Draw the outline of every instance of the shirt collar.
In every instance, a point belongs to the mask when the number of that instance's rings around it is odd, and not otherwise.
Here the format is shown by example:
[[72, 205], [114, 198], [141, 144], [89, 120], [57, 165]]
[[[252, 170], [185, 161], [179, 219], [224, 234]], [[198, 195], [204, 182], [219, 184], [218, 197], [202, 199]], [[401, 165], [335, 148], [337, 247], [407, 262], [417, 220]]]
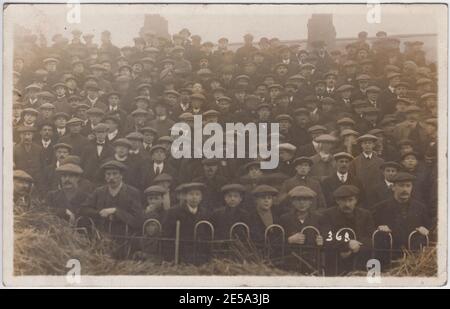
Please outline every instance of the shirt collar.
[[190, 213], [195, 215], [198, 211], [198, 207], [194, 208], [188, 205], [186, 205], [188, 210]]
[[373, 157], [373, 153], [372, 153], [368, 155], [367, 154], [363, 152], [364, 153], [362, 153], [365, 158], [367, 159], [371, 159]]

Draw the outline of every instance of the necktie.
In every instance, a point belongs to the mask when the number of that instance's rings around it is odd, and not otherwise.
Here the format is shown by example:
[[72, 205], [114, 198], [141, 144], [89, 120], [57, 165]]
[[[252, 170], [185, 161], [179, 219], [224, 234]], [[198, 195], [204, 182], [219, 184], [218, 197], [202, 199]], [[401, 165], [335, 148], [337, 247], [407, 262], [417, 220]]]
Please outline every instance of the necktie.
[[157, 166], [155, 172], [156, 175], [159, 175], [161, 171], [160, 172], [160, 168], [161, 167]]
[[340, 175], [341, 181], [343, 184], [345, 181], [344, 175]]

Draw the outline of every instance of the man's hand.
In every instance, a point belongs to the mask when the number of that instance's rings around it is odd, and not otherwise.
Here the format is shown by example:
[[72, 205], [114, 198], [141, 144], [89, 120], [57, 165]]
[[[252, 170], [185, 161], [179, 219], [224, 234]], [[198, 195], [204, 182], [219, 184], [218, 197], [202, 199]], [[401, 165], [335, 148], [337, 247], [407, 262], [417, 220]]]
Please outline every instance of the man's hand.
[[288, 238], [288, 243], [300, 244], [304, 244], [305, 240], [305, 235], [300, 233], [296, 233]]
[[65, 213], [68, 217], [69, 215], [69, 223], [73, 225], [75, 222], [75, 216], [73, 212], [68, 209], [66, 209]]
[[417, 228], [416, 227], [416, 231], [418, 231], [421, 235], [426, 236], [428, 236], [429, 232], [430, 231], [426, 228], [422, 226]]
[[99, 215], [104, 218], [108, 217], [116, 212], [116, 208], [106, 208], [101, 210], [100, 209]]
[[351, 252], [356, 253], [360, 250], [360, 246], [363, 244], [356, 240], [354, 240], [353, 239], [349, 241], [349, 250], [350, 248]]
[[342, 252], [340, 254], [341, 258], [342, 258], [344, 259], [349, 257], [352, 253], [352, 251], [348, 250], [350, 251]]
[[321, 235], [317, 235], [316, 238], [316, 245], [319, 246], [323, 246], [324, 242], [323, 237]]
[[392, 232], [390, 228], [386, 225], [380, 225], [382, 226], [378, 226], [378, 230], [382, 232], [390, 233]]

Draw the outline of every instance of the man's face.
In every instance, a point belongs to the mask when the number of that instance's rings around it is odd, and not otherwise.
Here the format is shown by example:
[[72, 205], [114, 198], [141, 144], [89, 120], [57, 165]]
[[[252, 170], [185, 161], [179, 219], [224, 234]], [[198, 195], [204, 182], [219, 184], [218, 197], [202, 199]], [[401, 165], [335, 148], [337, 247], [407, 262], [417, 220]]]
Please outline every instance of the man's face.
[[41, 138], [45, 140], [50, 140], [53, 135], [53, 128], [50, 126], [43, 126], [40, 131]]
[[269, 93], [270, 97], [273, 99], [279, 95], [280, 91], [280, 90], [281, 89], [277, 88], [273, 87], [275, 88], [270, 88]]
[[197, 189], [195, 190], [189, 190], [186, 194], [186, 202], [189, 206], [194, 207], [198, 207], [200, 203], [202, 200], [202, 191]]
[[163, 207], [163, 195], [161, 194], [151, 194], [147, 196], [147, 200], [148, 206], [149, 206], [154, 209], [159, 209]]
[[165, 97], [166, 102], [171, 106], [175, 106], [178, 102], [178, 96], [177, 96], [173, 94], [167, 94]]
[[410, 199], [413, 187], [413, 183], [410, 181], [406, 181], [402, 182], [398, 182], [394, 183], [393, 189], [394, 197], [397, 201], [402, 202], [406, 202]]
[[163, 116], [167, 115], [167, 110], [166, 106], [161, 105], [157, 105], [155, 108], [155, 112], [157, 116]]
[[312, 198], [300, 197], [296, 197], [291, 199], [291, 204], [294, 209], [298, 212], [303, 213], [307, 212], [312, 206], [313, 204], [313, 200]]
[[56, 87], [55, 91], [57, 96], [59, 97], [64, 96], [66, 92], [66, 88], [64, 87], [59, 86], [57, 87]]
[[81, 132], [82, 126], [80, 123], [74, 123], [69, 126], [69, 130], [71, 134], [79, 134]]
[[235, 97], [239, 102], [243, 102], [245, 100], [246, 92], [244, 91], [238, 91], [235, 93]]
[[379, 94], [380, 93], [371, 91], [367, 93], [367, 95], [368, 99], [372, 101], [376, 101], [378, 98]]
[[250, 166], [248, 173], [251, 179], [252, 178], [256, 178], [262, 175], [262, 172], [258, 166], [252, 166], [251, 168]]
[[319, 95], [324, 94], [326, 89], [326, 85], [323, 83], [319, 83], [315, 85], [315, 93]]
[[62, 189], [73, 189], [78, 187], [79, 177], [78, 175], [74, 174], [66, 173], [68, 174], [62, 174], [60, 177]]
[[261, 121], [265, 121], [269, 119], [271, 113], [269, 109], [267, 108], [260, 108], [257, 113], [258, 113], [259, 119]]
[[352, 214], [357, 204], [357, 198], [354, 196], [349, 196], [351, 197], [339, 198], [335, 201], [338, 205], [339, 210], [345, 214]]
[[103, 118], [99, 115], [89, 115], [88, 118], [90, 121], [92, 125], [97, 125], [102, 119]]
[[145, 115], [137, 115], [134, 117], [136, 125], [140, 126], [144, 126], [145, 125], [146, 117]]
[[109, 119], [105, 121], [105, 124], [107, 124], [109, 128], [108, 132], [114, 132], [116, 129], [117, 131], [118, 125], [115, 121], [111, 120], [110, 121]]
[[118, 95], [111, 95], [110, 97], [109, 95], [108, 101], [109, 105], [114, 106], [112, 107], [118, 106], [118, 105], [120, 101], [120, 99]]
[[343, 174], [347, 173], [349, 168], [350, 162], [351, 161], [347, 158], [338, 158], [340, 159], [336, 160], [336, 167], [338, 172]]
[[288, 151], [283, 149], [279, 151], [279, 155], [282, 162], [287, 161], [292, 159], [294, 155], [295, 154], [290, 151]]
[[143, 134], [144, 138], [144, 142], [151, 145], [153, 142], [155, 138], [155, 135], [151, 132], [144, 132]]
[[403, 86], [399, 86], [395, 88], [395, 92], [398, 97], [405, 97], [407, 92], [407, 88]]
[[21, 133], [21, 139], [24, 144], [31, 144], [32, 142], [33, 136], [33, 132], [23, 132], [25, 133]]
[[118, 170], [113, 169], [109, 169], [105, 171], [105, 180], [107, 184], [111, 186], [115, 186], [119, 185], [122, 180], [122, 175], [120, 171]]
[[48, 62], [47, 64], [46, 62], [45, 68], [47, 72], [55, 72], [57, 67], [57, 66], [56, 62]]
[[23, 196], [29, 194], [31, 189], [32, 184], [30, 182], [20, 179], [14, 179], [13, 183], [14, 187], [14, 194], [16, 195]]
[[324, 113], [328, 113], [332, 111], [333, 107], [333, 105], [328, 103], [324, 103], [323, 105], [322, 103], [322, 112]]
[[98, 131], [94, 133], [96, 138], [96, 141], [100, 143], [101, 143], [105, 142], [108, 132], [106, 131]]
[[361, 141], [361, 145], [363, 152], [370, 153], [372, 152], [375, 146], [375, 143], [371, 140], [367, 140], [362, 142]]
[[299, 163], [295, 168], [299, 176], [307, 176], [309, 173], [311, 169], [311, 166], [306, 162], [302, 162], [304, 163]]
[[157, 162], [161, 162], [165, 160], [166, 158], [166, 152], [162, 149], [157, 149], [152, 152], [152, 160]]
[[358, 82], [359, 88], [364, 90], [368, 88], [369, 84], [369, 81], [367, 80], [359, 80]]
[[211, 178], [215, 176], [218, 170], [218, 165], [212, 165], [208, 164], [203, 166], [204, 173], [207, 178]]
[[228, 191], [230, 192], [225, 193], [224, 197], [225, 203], [228, 207], [234, 208], [238, 206], [242, 201], [242, 197], [240, 192], [234, 191]]
[[327, 87], [332, 88], [334, 88], [336, 84], [336, 77], [333, 75], [328, 75], [325, 81], [326, 81]]
[[261, 194], [256, 197], [256, 207], [261, 210], [268, 211], [270, 210], [273, 204], [273, 196], [270, 194]]
[[383, 172], [384, 176], [384, 178], [388, 181], [392, 182], [392, 180], [397, 173], [398, 172], [397, 168], [391, 167], [386, 167]]
[[402, 161], [402, 165], [408, 170], [414, 170], [416, 167], [418, 163], [418, 162], [417, 158], [413, 155], [406, 155]]
[[36, 117], [37, 118], [35, 114], [27, 113], [25, 113], [24, 118], [24, 122], [28, 124], [32, 124], [36, 121]]
[[129, 140], [132, 146], [132, 150], [136, 150], [139, 149], [142, 144], [143, 143], [139, 140], [132, 139], [131, 141], [131, 139]]
[[397, 101], [396, 106], [396, 110], [399, 112], [405, 112], [405, 111], [408, 106], [409, 105], [402, 101]]
[[70, 154], [69, 149], [62, 147], [60, 147], [56, 149], [55, 154], [57, 161], [60, 162], [64, 160]]
[[365, 113], [364, 116], [364, 118], [368, 121], [372, 123], [375, 123], [376, 122], [378, 118], [378, 114], [376, 113]]
[[309, 123], [309, 119], [308, 115], [304, 114], [300, 114], [295, 117], [297, 124], [300, 128], [305, 128], [307, 127]]
[[118, 157], [122, 158], [127, 156], [129, 152], [129, 148], [125, 146], [120, 145], [116, 145], [114, 148], [115, 153]]
[[285, 76], [288, 72], [288, 68], [284, 66], [278, 66], [276, 70], [277, 75], [281, 76]]
[[279, 125], [280, 131], [287, 132], [291, 127], [292, 126], [290, 121], [288, 120], [283, 120], [279, 122]]

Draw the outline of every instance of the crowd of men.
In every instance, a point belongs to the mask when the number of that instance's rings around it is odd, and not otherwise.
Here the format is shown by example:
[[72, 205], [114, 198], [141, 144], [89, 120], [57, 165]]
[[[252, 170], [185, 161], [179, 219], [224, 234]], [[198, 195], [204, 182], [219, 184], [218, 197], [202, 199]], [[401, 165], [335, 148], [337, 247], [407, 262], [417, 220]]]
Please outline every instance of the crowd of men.
[[[341, 259], [346, 260], [370, 248], [373, 230], [392, 234], [395, 248], [406, 246], [409, 234], [414, 231], [423, 236], [436, 229], [437, 221], [437, 80], [436, 64], [428, 62], [420, 41], [402, 42], [380, 30], [369, 44], [366, 32], [362, 32], [342, 50], [328, 49], [324, 41], [285, 45], [277, 38], [260, 38], [256, 44], [251, 34], [245, 34], [243, 45], [235, 51], [228, 48], [228, 38], [220, 38], [217, 43], [206, 42], [184, 29], [170, 38], [160, 37], [149, 31], [134, 39], [134, 46], [117, 47], [112, 43], [110, 31], [101, 32], [100, 44], [95, 44], [93, 35], [74, 30], [70, 41], [60, 34], [54, 36], [50, 45], [43, 36], [27, 35], [16, 39], [13, 78], [14, 204], [28, 205], [30, 198], [44, 198], [50, 209], [73, 224], [79, 216], [92, 218], [99, 227], [107, 221], [110, 233], [140, 234], [145, 220], [153, 218], [161, 222], [163, 237], [175, 237], [176, 222], [180, 220], [181, 238], [191, 239], [196, 222], [207, 219], [215, 228], [215, 239], [228, 239], [230, 227], [238, 221], [249, 225], [251, 240], [264, 242], [266, 228], [278, 223], [286, 230], [286, 243], [301, 245], [308, 243], [338, 248]], [[193, 123], [194, 115], [202, 115], [203, 123], [279, 123], [279, 165], [275, 170], [260, 169], [260, 159], [175, 159], [171, 154], [170, 128], [177, 122]], [[357, 238], [338, 244], [336, 232], [343, 227], [354, 229]], [[306, 226], [314, 226], [321, 232], [313, 237], [300, 231]]]

